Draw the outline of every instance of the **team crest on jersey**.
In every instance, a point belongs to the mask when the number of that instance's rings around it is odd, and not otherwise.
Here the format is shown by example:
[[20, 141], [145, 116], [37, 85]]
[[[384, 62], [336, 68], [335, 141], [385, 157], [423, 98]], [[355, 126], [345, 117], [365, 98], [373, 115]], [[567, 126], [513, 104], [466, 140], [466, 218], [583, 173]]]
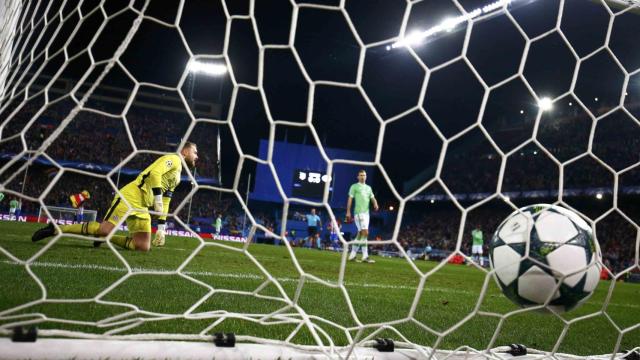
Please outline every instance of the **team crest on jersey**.
[[171, 168], [173, 164], [173, 161], [171, 160], [166, 160], [166, 166], [169, 168]]

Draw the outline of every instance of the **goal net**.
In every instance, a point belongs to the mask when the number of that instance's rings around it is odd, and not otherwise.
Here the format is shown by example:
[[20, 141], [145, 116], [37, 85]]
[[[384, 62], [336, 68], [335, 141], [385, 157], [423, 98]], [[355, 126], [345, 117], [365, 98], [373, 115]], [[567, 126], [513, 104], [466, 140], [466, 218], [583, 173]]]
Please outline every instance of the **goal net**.
[[[0, 220], [0, 358], [317, 358], [502, 358], [525, 354], [529, 358], [630, 358], [640, 351], [640, 206], [640, 63], [636, 38], [640, 31], [640, 2], [629, 0], [444, 0], [440, 1], [308, 0], [295, 1], [9, 0], [0, 4], [0, 175], [1, 209], [9, 208], [9, 199], [20, 199], [24, 222]], [[602, 253], [600, 282], [592, 297], [579, 308], [562, 314], [546, 307], [519, 308], [502, 294], [487, 259], [489, 240], [501, 221], [519, 207], [545, 202], [569, 208], [588, 220]], [[57, 224], [76, 221], [77, 210], [61, 208], [72, 194], [91, 188], [91, 199], [82, 222], [103, 218], [119, 190], [161, 154], [178, 153], [188, 141], [198, 145], [197, 171], [183, 164], [182, 180], [171, 201], [166, 244], [147, 253], [120, 250], [110, 239], [94, 250], [94, 237], [61, 233], [35, 244], [29, 238], [46, 220]], [[366, 244], [346, 217], [347, 190], [364, 168], [380, 209], [372, 212], [367, 248], [375, 264], [349, 261], [350, 248]], [[312, 207], [318, 210], [322, 224], [317, 240], [306, 221]], [[484, 232], [483, 254], [472, 252], [471, 230]]]

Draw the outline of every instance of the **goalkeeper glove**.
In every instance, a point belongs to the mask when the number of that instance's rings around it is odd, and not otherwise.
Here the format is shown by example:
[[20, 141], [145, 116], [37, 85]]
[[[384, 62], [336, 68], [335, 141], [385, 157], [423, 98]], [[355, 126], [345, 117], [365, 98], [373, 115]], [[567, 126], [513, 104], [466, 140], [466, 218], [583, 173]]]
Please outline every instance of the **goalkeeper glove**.
[[156, 233], [152, 242], [152, 245], [155, 246], [160, 247], [164, 246], [165, 242], [165, 234], [166, 224], [158, 224]]
[[154, 199], [154, 211], [161, 213], [164, 211], [163, 197], [162, 192], [160, 188], [155, 188], [153, 189]]

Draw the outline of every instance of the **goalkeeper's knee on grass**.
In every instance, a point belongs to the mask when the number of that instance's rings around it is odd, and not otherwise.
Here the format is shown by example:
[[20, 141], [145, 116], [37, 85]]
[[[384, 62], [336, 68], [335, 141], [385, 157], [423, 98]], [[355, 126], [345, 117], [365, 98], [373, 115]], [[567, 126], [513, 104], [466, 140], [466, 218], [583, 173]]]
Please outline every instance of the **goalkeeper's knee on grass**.
[[122, 248], [130, 250], [136, 250], [135, 242], [133, 238], [129, 236], [115, 235], [111, 238], [111, 242], [117, 245]]

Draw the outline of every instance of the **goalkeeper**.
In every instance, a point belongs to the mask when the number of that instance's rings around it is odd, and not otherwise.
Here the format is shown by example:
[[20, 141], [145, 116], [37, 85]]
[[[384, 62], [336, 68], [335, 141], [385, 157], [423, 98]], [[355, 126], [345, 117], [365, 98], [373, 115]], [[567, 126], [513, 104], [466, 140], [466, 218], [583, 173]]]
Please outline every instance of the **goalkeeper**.
[[[151, 218], [148, 208], [152, 208], [159, 215], [158, 228], [152, 244], [158, 246], [164, 245], [164, 241], [166, 225], [166, 215], [169, 209], [169, 205], [174, 189], [179, 185], [182, 167], [181, 157], [189, 167], [193, 168], [198, 158], [197, 146], [193, 143], [187, 142], [180, 152], [180, 156], [173, 154], [168, 154], [159, 158], [138, 175], [136, 179], [122, 188], [120, 192], [122, 196], [116, 195], [102, 223], [94, 221], [78, 224], [60, 226], [62, 232], [83, 235], [92, 235], [98, 237], [105, 237], [112, 232], [121, 219], [126, 216], [126, 222], [129, 232], [126, 236], [114, 234], [111, 238], [111, 242], [125, 249], [144, 251], [149, 251], [151, 243]], [[38, 230], [32, 235], [32, 241], [38, 241], [56, 234], [55, 226], [51, 223], [45, 227]], [[102, 241], [95, 241], [94, 246], [98, 247]], [[126, 203], [130, 205], [132, 211], [127, 214], [129, 208]]]

